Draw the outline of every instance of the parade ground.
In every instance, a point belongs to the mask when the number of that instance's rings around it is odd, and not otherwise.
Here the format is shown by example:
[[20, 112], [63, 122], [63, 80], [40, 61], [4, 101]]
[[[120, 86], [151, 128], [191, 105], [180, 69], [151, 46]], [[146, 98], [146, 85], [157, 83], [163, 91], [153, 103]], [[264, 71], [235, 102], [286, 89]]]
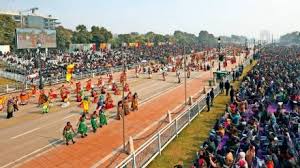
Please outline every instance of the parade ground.
[[[17, 166], [34, 168], [32, 167], [114, 167], [123, 159], [128, 156], [122, 152], [122, 121], [115, 120], [116, 112], [116, 108], [104, 111], [109, 119], [108, 124], [94, 133], [90, 130], [86, 138], [75, 137], [76, 144], [67, 146], [64, 144], [62, 132], [67, 121], [71, 122], [73, 127], [77, 129], [78, 120], [82, 111], [73, 94], [70, 106], [66, 108], [61, 108], [61, 102], [57, 101], [51, 106], [49, 114], [41, 114], [41, 107], [37, 106], [38, 98], [31, 98], [29, 104], [20, 107], [20, 111], [14, 113], [15, 117], [9, 120], [5, 119], [5, 113], [0, 114], [0, 133], [2, 137], [0, 141], [0, 168]], [[167, 123], [166, 116], [169, 109], [174, 117], [184, 108], [185, 89], [183, 75], [180, 84], [177, 83], [177, 78], [175, 72], [169, 72], [166, 81], [163, 81], [161, 73], [154, 73], [152, 79], [148, 79], [148, 74], [141, 74], [139, 78], [136, 78], [134, 73], [131, 69], [128, 73], [128, 81], [132, 93], [137, 92], [139, 95], [139, 110], [135, 112], [131, 112], [130, 115], [125, 117], [125, 129], [126, 143], [128, 140], [129, 136], [133, 137], [134, 143], [136, 149], [154, 133]], [[189, 79], [187, 79], [187, 97], [191, 96], [198, 97], [201, 95], [204, 87], [208, 89], [208, 80], [212, 79], [212, 71], [193, 71]], [[237, 57], [237, 63], [233, 65], [229, 63], [227, 70], [236, 67], [239, 60]], [[113, 95], [115, 105], [122, 97]], [[114, 76], [115, 81], [119, 81], [119, 77], [120, 73], [115, 73]], [[90, 108], [90, 113], [95, 109], [96, 104], [92, 104]], [[94, 77], [92, 83], [96, 83], [98, 77]], [[51, 87], [58, 89], [61, 85]], [[87, 79], [82, 81], [84, 83]]]

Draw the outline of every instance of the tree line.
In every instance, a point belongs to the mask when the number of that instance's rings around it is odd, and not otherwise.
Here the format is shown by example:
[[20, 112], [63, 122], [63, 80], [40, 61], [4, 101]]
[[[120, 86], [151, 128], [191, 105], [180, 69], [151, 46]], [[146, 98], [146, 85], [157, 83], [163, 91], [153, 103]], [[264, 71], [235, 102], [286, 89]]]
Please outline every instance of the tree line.
[[[168, 43], [176, 44], [195, 45], [199, 45], [203, 47], [217, 47], [217, 37], [207, 31], [202, 31], [197, 35], [177, 30], [173, 34], [169, 35], [158, 34], [154, 32], [149, 32], [142, 34], [135, 32], [124, 34], [113, 35], [111, 31], [108, 30], [104, 27], [96, 26], [92, 26], [90, 30], [85, 26], [81, 24], [76, 27], [74, 31], [61, 26], [56, 27], [57, 43], [57, 48], [60, 50], [67, 50], [70, 44], [95, 43], [98, 48], [101, 43], [110, 43], [113, 48], [121, 47], [123, 43], [138, 43], [142, 45], [147, 45], [149, 42], [153, 45], [158, 45]], [[13, 46], [15, 43], [15, 30], [17, 26], [10, 16], [0, 15], [0, 25], [4, 25], [0, 27], [0, 45], [4, 44]], [[221, 36], [222, 43], [238, 43], [243, 44], [247, 38], [243, 36], [232, 35], [231, 37], [225, 36]]]

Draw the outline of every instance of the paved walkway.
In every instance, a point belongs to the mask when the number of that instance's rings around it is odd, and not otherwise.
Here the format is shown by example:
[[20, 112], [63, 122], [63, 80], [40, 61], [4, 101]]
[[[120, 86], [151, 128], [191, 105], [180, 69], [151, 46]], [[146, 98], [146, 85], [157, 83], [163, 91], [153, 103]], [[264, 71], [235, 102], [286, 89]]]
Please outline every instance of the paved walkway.
[[[77, 168], [96, 166], [95, 164], [108, 155], [114, 150], [119, 148], [122, 144], [122, 121], [113, 121], [107, 126], [103, 128], [98, 132], [94, 134], [89, 134], [88, 138], [78, 139], [76, 145], [60, 146], [55, 148], [21, 165], [21, 167], [26, 167], [30, 168], [39, 167], [72, 167]], [[160, 96], [141, 106], [138, 112], [131, 113], [125, 120], [126, 140], [130, 136], [134, 136], [143, 131], [147, 127], [161, 118], [166, 115], [167, 111], [175, 108], [184, 102], [184, 85], [180, 85], [180, 86]], [[206, 81], [210, 78], [211, 72], [207, 71], [199, 78], [189, 81], [187, 85], [188, 91], [187, 95], [189, 96], [194, 95], [203, 89]], [[101, 165], [96, 165], [100, 167], [106, 167]], [[230, 65], [230, 68], [235, 66]], [[138, 146], [134, 147], [138, 149]], [[110, 166], [115, 166], [115, 164]]]

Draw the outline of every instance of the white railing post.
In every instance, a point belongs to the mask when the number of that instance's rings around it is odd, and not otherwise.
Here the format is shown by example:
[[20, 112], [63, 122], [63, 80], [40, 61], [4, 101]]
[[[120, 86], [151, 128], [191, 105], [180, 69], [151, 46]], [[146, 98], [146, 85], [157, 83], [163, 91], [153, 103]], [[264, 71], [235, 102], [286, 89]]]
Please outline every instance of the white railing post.
[[176, 118], [175, 120], [175, 126], [176, 136], [178, 136], [178, 123]]
[[170, 124], [172, 121], [172, 119], [171, 114], [169, 109], [167, 113], [168, 121]]
[[193, 99], [191, 95], [189, 98], [189, 102], [188, 100], [189, 105], [192, 105], [193, 103]]
[[9, 85], [7, 83], [6, 88], [6, 93], [10, 92], [9, 91]]
[[161, 140], [160, 133], [159, 131], [157, 137], [158, 135], [158, 143], [159, 153], [161, 156]]
[[188, 110], [189, 123], [190, 125], [191, 119], [191, 109]]
[[135, 168], [136, 168], [136, 157], [135, 159], [136, 156], [134, 152], [132, 155], [133, 164], [132, 167]]
[[130, 135], [128, 145], [129, 149], [128, 153], [129, 151], [129, 154], [134, 154], [135, 153], [134, 148], [133, 139]]

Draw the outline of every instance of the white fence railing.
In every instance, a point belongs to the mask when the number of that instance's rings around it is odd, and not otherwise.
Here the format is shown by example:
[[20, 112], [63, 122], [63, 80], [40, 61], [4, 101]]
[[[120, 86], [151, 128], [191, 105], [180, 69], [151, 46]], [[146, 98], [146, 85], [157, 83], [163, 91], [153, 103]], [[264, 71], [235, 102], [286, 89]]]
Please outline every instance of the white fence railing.
[[[185, 111], [178, 116], [171, 122], [154, 135], [136, 150], [115, 167], [120, 168], [143, 168], [147, 166], [156, 156], [160, 155], [162, 151], [173, 139], [177, 137], [180, 132], [204, 109], [206, 108], [206, 103], [205, 94], [196, 101]], [[216, 97], [220, 92], [219, 86], [214, 86], [214, 90]], [[244, 67], [250, 64], [250, 59], [252, 59], [252, 55], [243, 63]], [[225, 80], [233, 81], [233, 77], [231, 73], [225, 77]]]

